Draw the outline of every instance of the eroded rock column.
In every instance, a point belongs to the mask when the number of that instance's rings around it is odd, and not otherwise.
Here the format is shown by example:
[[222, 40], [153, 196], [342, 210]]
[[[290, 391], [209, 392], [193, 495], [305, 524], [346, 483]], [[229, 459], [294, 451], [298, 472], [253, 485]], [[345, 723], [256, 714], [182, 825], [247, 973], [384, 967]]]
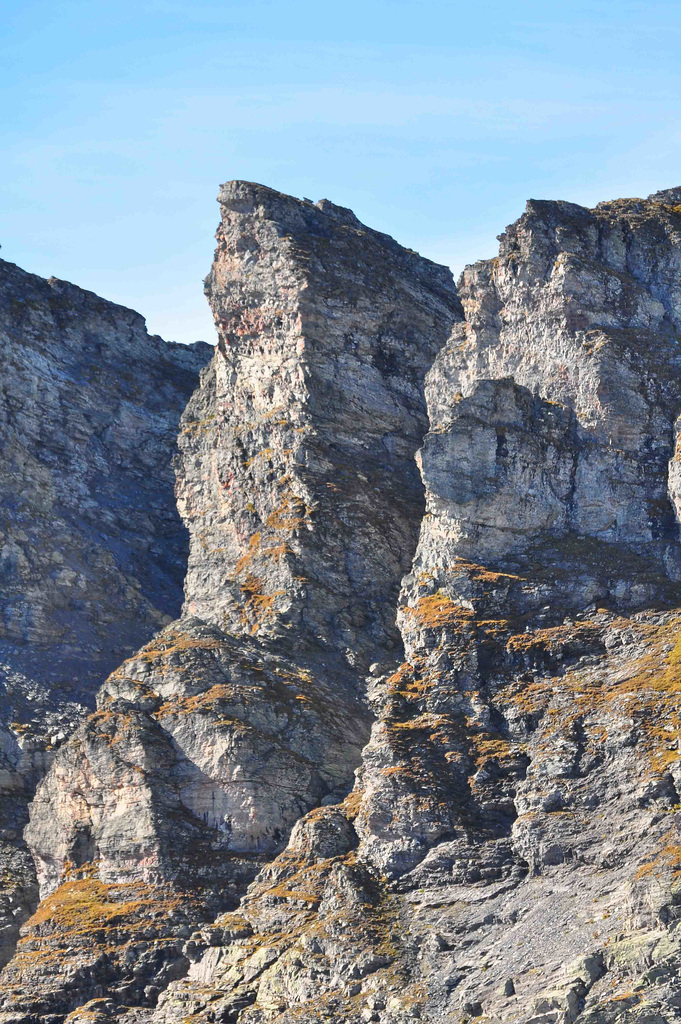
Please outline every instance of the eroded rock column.
[[414, 549], [423, 508], [422, 488], [412, 458], [427, 427], [422, 381], [460, 312], [450, 273], [359, 222], [351, 212], [326, 201], [313, 205], [246, 182], [225, 185], [220, 194], [222, 216], [214, 265], [205, 285], [221, 338], [214, 363], [184, 416], [178, 474], [179, 507], [192, 535], [184, 610], [230, 631], [255, 635], [286, 637], [337, 653], [361, 674], [371, 662], [399, 657], [399, 638], [394, 625], [397, 591]]

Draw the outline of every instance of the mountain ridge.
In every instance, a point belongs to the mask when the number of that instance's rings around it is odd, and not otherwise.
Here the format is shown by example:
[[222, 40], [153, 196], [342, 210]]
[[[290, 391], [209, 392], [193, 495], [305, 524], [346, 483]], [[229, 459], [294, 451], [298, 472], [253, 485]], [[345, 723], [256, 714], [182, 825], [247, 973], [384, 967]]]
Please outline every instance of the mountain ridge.
[[221, 339], [182, 417], [176, 468], [178, 505], [190, 531], [184, 613], [114, 671], [99, 692], [97, 709], [59, 748], [37, 791], [25, 837], [38, 868], [43, 900], [0, 978], [2, 1024], [233, 1022], [353, 1021], [404, 1024], [411, 1020], [606, 1024], [676, 1020], [681, 999], [677, 929], [681, 857], [679, 452], [681, 287], [681, 189], [586, 207], [532, 199], [520, 219], [500, 236], [500, 256], [466, 267], [455, 290], [447, 271], [366, 227], [342, 207], [293, 199], [251, 182], [223, 185], [215, 261], [206, 286]]

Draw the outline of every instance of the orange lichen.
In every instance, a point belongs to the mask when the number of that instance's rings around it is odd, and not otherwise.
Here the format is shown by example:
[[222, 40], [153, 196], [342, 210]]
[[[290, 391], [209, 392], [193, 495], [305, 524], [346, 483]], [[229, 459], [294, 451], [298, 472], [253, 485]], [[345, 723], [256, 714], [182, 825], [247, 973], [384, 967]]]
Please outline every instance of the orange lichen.
[[678, 842], [678, 835], [670, 830], [661, 839], [663, 844], [653, 858], [640, 865], [634, 877], [637, 881], [650, 876], [657, 876], [666, 871], [671, 871], [672, 875], [681, 875], [681, 846]]
[[[661, 774], [681, 758], [677, 741], [681, 730], [681, 617], [675, 614], [661, 625], [654, 620], [617, 618], [612, 620], [607, 628], [618, 632], [641, 652], [638, 657], [623, 657], [617, 653], [606, 655], [599, 669], [592, 674], [577, 670], [531, 682], [515, 681], [498, 692], [495, 698], [501, 705], [535, 717], [551, 716], [543, 729], [549, 735], [566, 735], [580, 723], [588, 743], [595, 747], [608, 741], [607, 721], [614, 716], [636, 730], [638, 749], [647, 757], [652, 773]], [[564, 652], [576, 640], [580, 644], [589, 638], [604, 644], [604, 635], [592, 621], [512, 636], [509, 647], [516, 650]]]
[[290, 546], [285, 542], [269, 545], [263, 545], [261, 532], [257, 531], [249, 539], [248, 549], [237, 560], [235, 564], [235, 575], [238, 575], [248, 569], [256, 558], [272, 560], [278, 562], [285, 556], [292, 553]]
[[160, 634], [133, 657], [130, 661], [143, 660], [152, 660], [165, 657], [169, 655], [195, 649], [206, 650], [220, 649], [221, 644], [217, 638], [208, 636], [196, 636], [176, 630], [171, 630]]
[[352, 821], [356, 818], [359, 811], [364, 794], [364, 790], [352, 790], [345, 798], [341, 805], [344, 813], [348, 820]]
[[269, 528], [292, 533], [309, 524], [312, 508], [306, 504], [302, 498], [290, 491], [284, 495], [280, 504], [267, 517], [266, 524]]
[[261, 535], [259, 531], [250, 536], [249, 545], [246, 551], [237, 561], [235, 565], [235, 571], [238, 573], [248, 566], [257, 553], [260, 543]]
[[[215, 712], [219, 711], [221, 702], [235, 698], [235, 687], [219, 683], [202, 693], [190, 697], [174, 696], [164, 702], [155, 713], [154, 717], [160, 719], [172, 715], [182, 715], [210, 711]], [[245, 704], [243, 689], [239, 687], [239, 696]], [[233, 722], [230, 718], [230, 724], [238, 724]]]
[[587, 642], [596, 640], [600, 635], [601, 630], [594, 623], [586, 621], [553, 627], [533, 630], [510, 636], [506, 644], [508, 651], [529, 653], [534, 652], [548, 652], [561, 650], [570, 644]]
[[270, 594], [264, 592], [264, 580], [249, 573], [246, 578], [240, 585], [242, 592], [249, 595], [241, 611], [241, 620], [243, 624], [250, 627], [250, 631], [253, 635], [267, 620], [273, 617], [276, 599], [286, 593], [282, 588]]
[[27, 923], [26, 928], [28, 934], [47, 925], [50, 931], [72, 936], [80, 934], [89, 935], [95, 929], [108, 928], [153, 912], [156, 916], [160, 908], [166, 913], [182, 905], [184, 897], [142, 883], [120, 884], [105, 884], [94, 877], [80, 880], [66, 882], [42, 901], [37, 910]]
[[473, 618], [472, 611], [456, 603], [446, 594], [439, 589], [435, 594], [420, 598], [414, 607], [404, 606], [402, 610], [407, 615], [413, 618], [419, 628], [438, 628], [456, 624]]
[[523, 577], [508, 573], [492, 570], [486, 567], [470, 562], [464, 558], [456, 557], [454, 564], [456, 570], [464, 570], [471, 575], [472, 579], [481, 583], [499, 583], [503, 581], [521, 581]]
[[517, 745], [512, 744], [508, 739], [500, 736], [494, 736], [490, 734], [476, 735], [472, 735], [472, 741], [475, 757], [474, 762], [477, 768], [489, 760], [494, 759], [500, 762], [514, 755], [517, 749]]

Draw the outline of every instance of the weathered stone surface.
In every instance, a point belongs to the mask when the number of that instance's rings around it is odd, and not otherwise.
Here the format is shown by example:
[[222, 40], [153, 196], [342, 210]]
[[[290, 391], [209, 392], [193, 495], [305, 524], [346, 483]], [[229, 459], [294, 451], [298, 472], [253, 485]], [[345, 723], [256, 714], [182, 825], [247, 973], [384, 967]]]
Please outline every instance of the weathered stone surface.
[[340, 679], [325, 675], [322, 664], [293, 662], [252, 638], [234, 638], [196, 619], [184, 619], [168, 627], [110, 677], [98, 696], [99, 709], [61, 750], [35, 798], [26, 835], [37, 864], [42, 892], [48, 894], [69, 872], [96, 863], [98, 878], [105, 883], [175, 881], [185, 888], [220, 885], [224, 896], [229, 886], [231, 856], [252, 855], [258, 860], [282, 847], [294, 822], [311, 806], [348, 792], [366, 734], [366, 719]]
[[205, 285], [221, 338], [211, 369], [183, 417], [178, 474], [179, 507], [191, 535], [185, 611], [233, 632], [296, 638], [338, 654], [361, 675], [372, 662], [401, 656], [394, 613], [400, 578], [409, 567], [423, 510], [423, 495], [413, 457], [427, 427], [422, 380], [461, 312], [450, 272], [363, 225], [347, 210], [324, 201], [314, 205], [250, 183], [232, 182], [219, 193], [222, 216], [214, 265]]
[[[223, 192], [223, 223], [209, 291], [223, 334], [220, 348], [183, 420], [177, 492], [193, 538], [184, 617], [111, 675], [99, 697], [99, 710], [62, 749], [38, 792], [28, 834], [47, 896], [3, 975], [5, 1022], [175, 1024], [414, 1021], [620, 1024], [676, 1021], [681, 1005], [679, 906], [681, 898], [681, 713], [680, 430], [681, 191], [584, 209], [565, 203], [533, 203], [503, 237], [498, 259], [466, 269], [460, 287], [466, 322], [451, 302], [452, 336], [435, 357], [425, 383], [430, 425], [416, 459], [426, 500], [415, 555], [412, 528], [420, 490], [405, 465], [422, 423], [413, 353], [396, 334], [409, 387], [375, 369], [388, 295], [421, 340], [436, 295], [438, 331], [444, 321], [438, 274], [327, 204], [299, 203], [259, 187], [237, 184]], [[409, 565], [396, 606], [402, 645], [395, 639], [387, 610], [410, 536]], [[379, 433], [390, 423], [400, 441], [379, 472]], [[145, 935], [153, 902], [172, 909]], [[355, 405], [357, 394], [380, 411], [373, 420]], [[393, 503], [404, 472], [405, 501]], [[344, 356], [346, 335], [361, 341]], [[374, 286], [387, 273], [394, 291]]]
[[56, 733], [73, 724], [72, 704], [91, 708], [97, 688], [125, 653], [132, 651], [177, 614], [186, 559], [186, 535], [175, 509], [171, 466], [179, 418], [213, 349], [207, 345], [181, 346], [147, 334], [142, 316], [63, 281], [42, 279], [0, 261], [0, 341], [3, 369], [0, 411], [2, 542], [1, 550], [3, 611], [0, 625], [3, 719], [20, 723]]
[[175, 509], [171, 463], [180, 415], [212, 350], [208, 345], [179, 346], [147, 334], [142, 316], [63, 281], [42, 279], [0, 260], [0, 349], [3, 367], [0, 400], [0, 963], [4, 962], [16, 941], [19, 925], [37, 900], [34, 867], [20, 836], [27, 819], [26, 804], [57, 747], [87, 711], [93, 709], [96, 690], [115, 665], [179, 612], [187, 537]]
[[[518, 225], [508, 231], [499, 261], [467, 270], [461, 288], [468, 320], [436, 360], [427, 383], [431, 428], [418, 457], [428, 501], [414, 566], [404, 581], [398, 618], [408, 660], [394, 675], [374, 677], [369, 692], [378, 715], [351, 800], [311, 813], [294, 830], [289, 848], [257, 877], [239, 908], [240, 930], [228, 917], [222, 946], [213, 947], [162, 995], [154, 1020], [314, 1021], [498, 1020], [522, 1022], [676, 1020], [681, 952], [675, 936], [679, 854], [679, 615], [674, 428], [679, 406], [674, 300], [678, 214], [660, 205], [636, 200], [584, 212], [564, 204], [534, 204]], [[591, 262], [566, 288], [555, 279], [580, 246]], [[325, 854], [327, 828], [342, 814], [344, 849]], [[656, 311], [642, 324], [630, 319], [637, 306]]]
[[[177, 475], [178, 504], [192, 537], [184, 615], [112, 675], [98, 696], [99, 709], [60, 750], [34, 801], [27, 835], [45, 898], [66, 901], [74, 880], [113, 887], [140, 884], [190, 895], [205, 916], [232, 909], [260, 867], [282, 849], [296, 820], [316, 805], [336, 803], [349, 792], [371, 722], [363, 676], [372, 662], [398, 664], [403, 657], [395, 617], [400, 580], [414, 555], [423, 508], [423, 491], [413, 459], [427, 425], [423, 378], [461, 311], [450, 273], [363, 225], [349, 212], [325, 202], [313, 206], [254, 185], [234, 183], [221, 191], [222, 223], [208, 288], [221, 341], [182, 419]], [[100, 995], [149, 1007], [169, 981], [167, 955], [147, 965], [146, 990], [134, 988], [135, 960], [117, 952], [113, 975], [103, 938], [88, 961], [67, 928], [43, 934], [39, 910], [5, 976], [7, 1013], [62, 1014]], [[55, 957], [57, 950], [63, 966], [34, 1002], [19, 991], [33, 988], [42, 956]], [[325, 840], [329, 855], [348, 838], [339, 815]], [[119, 900], [126, 944], [137, 914]], [[81, 980], [75, 989], [64, 980], [74, 974]]]
[[668, 500], [666, 464], [673, 453], [672, 431], [679, 404], [681, 221], [676, 208], [640, 200], [620, 200], [588, 210], [566, 203], [529, 202], [526, 214], [501, 237], [500, 258], [466, 268], [459, 287], [467, 316], [438, 361], [439, 372], [431, 376], [430, 404], [435, 423], [447, 417], [448, 393], [468, 395], [478, 379], [510, 377], [536, 394], [575, 411], [581, 450], [571, 502], [572, 530], [603, 540], [651, 546], [651, 553], [668, 561], [667, 572], [679, 576], [676, 523]]

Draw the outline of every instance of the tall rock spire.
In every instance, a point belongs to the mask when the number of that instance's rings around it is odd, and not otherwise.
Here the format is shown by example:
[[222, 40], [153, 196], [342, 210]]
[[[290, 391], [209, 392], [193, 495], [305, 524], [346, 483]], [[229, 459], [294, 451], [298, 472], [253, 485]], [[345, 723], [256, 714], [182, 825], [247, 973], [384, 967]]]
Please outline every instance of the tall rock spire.
[[364, 226], [352, 212], [327, 201], [311, 204], [251, 183], [230, 182], [220, 190], [221, 219], [214, 264], [205, 284], [220, 337], [213, 365], [183, 417], [177, 491], [180, 509], [192, 537], [184, 611], [235, 633], [287, 637], [335, 652], [362, 672], [374, 661], [398, 656], [400, 645], [394, 622], [399, 581], [409, 565], [423, 511], [423, 491], [413, 459], [427, 426], [422, 380], [461, 312], [450, 272], [398, 245], [392, 238]]

